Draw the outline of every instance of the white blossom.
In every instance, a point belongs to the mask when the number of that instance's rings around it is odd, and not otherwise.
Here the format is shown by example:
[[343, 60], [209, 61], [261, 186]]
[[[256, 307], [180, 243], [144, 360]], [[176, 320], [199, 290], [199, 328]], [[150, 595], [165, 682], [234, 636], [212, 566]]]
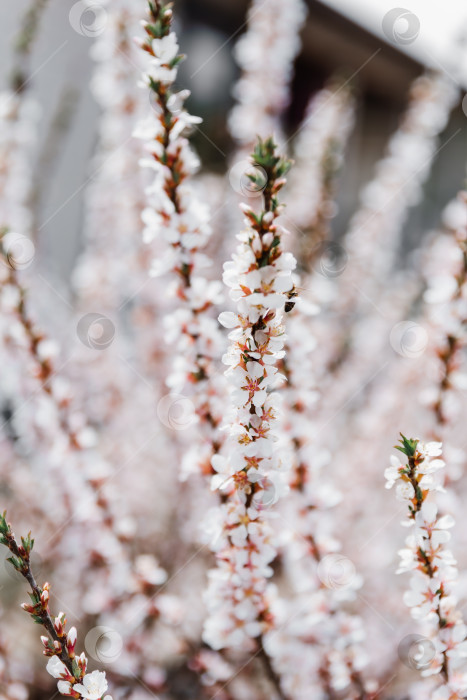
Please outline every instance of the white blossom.
[[105, 672], [101, 672], [96, 670], [91, 673], [84, 676], [81, 683], [77, 683], [73, 687], [75, 691], [79, 692], [81, 696], [87, 700], [100, 700], [104, 695], [108, 688], [108, 684]]

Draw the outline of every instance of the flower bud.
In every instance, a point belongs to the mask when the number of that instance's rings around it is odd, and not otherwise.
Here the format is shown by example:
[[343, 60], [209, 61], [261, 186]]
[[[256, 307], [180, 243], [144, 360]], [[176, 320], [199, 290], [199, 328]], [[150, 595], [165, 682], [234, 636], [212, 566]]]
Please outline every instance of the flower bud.
[[274, 188], [273, 187], [274, 192], [276, 192], [280, 190], [286, 183], [288, 181], [284, 178], [282, 178], [275, 181]]
[[66, 696], [70, 696], [70, 695], [75, 696], [78, 695], [77, 693], [74, 695], [73, 690], [72, 692], [72, 687], [69, 681], [65, 681], [61, 680], [57, 682], [57, 687], [60, 694]]
[[67, 648], [70, 658], [73, 659], [75, 655], [74, 652], [75, 647], [77, 639], [77, 631], [75, 627], [72, 627], [69, 631], [67, 637]]
[[76, 660], [79, 668], [82, 672], [85, 672], [87, 667], [87, 659], [83, 651], [80, 655]]
[[254, 214], [253, 210], [250, 206], [243, 202], [239, 204], [239, 206], [243, 213], [247, 215], [248, 217], [250, 214]]
[[55, 618], [54, 623], [54, 627], [59, 637], [64, 636], [65, 632], [64, 633], [64, 628], [66, 624], [66, 617], [64, 613], [60, 612], [58, 616]]
[[35, 609], [34, 606], [31, 605], [26, 603], [22, 603], [24, 604], [21, 604], [22, 609], [24, 610], [28, 613], [33, 614], [35, 613]]

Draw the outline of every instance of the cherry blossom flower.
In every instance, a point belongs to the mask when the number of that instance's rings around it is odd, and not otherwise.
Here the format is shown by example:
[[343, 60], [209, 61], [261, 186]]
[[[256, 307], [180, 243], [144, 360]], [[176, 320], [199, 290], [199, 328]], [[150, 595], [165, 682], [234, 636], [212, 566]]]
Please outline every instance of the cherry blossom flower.
[[81, 696], [87, 700], [100, 700], [104, 695], [108, 688], [108, 684], [105, 672], [101, 672], [96, 670], [91, 673], [84, 676], [81, 683], [77, 683], [72, 687], [75, 691], [79, 692]]
[[52, 656], [49, 660], [46, 667], [49, 674], [58, 679], [65, 679], [69, 677], [69, 672], [62, 660], [56, 656]]
[[450, 514], [439, 517], [437, 504], [431, 499], [430, 488], [423, 487], [422, 483], [426, 476], [421, 476], [420, 470], [426, 463], [437, 462], [437, 469], [445, 464], [440, 460], [442, 444], [438, 442], [421, 443], [417, 440], [408, 439], [402, 435], [397, 449], [407, 457], [407, 464], [397, 467], [397, 476], [392, 472], [388, 475], [392, 483], [396, 480], [412, 487], [412, 492], [407, 497], [411, 533], [406, 539], [407, 548], [401, 551], [401, 565], [397, 573], [411, 571], [410, 588], [403, 596], [405, 604], [410, 607], [412, 616], [421, 624], [435, 651], [429, 664], [421, 670], [422, 676], [440, 676], [436, 697], [461, 698], [467, 689], [467, 674], [456, 676], [457, 668], [463, 665], [467, 656], [466, 627], [456, 606], [457, 601], [454, 595], [453, 586], [457, 577], [456, 563], [450, 551], [444, 547], [451, 538], [449, 530], [455, 524]]

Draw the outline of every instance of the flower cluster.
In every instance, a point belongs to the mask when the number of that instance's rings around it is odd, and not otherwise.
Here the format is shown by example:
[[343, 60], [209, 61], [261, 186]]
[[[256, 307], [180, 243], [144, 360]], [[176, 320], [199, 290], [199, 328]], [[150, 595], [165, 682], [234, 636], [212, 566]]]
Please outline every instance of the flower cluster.
[[264, 207], [259, 214], [247, 206], [243, 206], [247, 227], [237, 236], [240, 242], [232, 261], [224, 265], [224, 281], [237, 308], [235, 312], [223, 311], [218, 320], [229, 329], [230, 347], [223, 360], [228, 367], [226, 375], [231, 385], [232, 419], [226, 454], [214, 456], [213, 466], [217, 474], [213, 479], [213, 488], [221, 489], [226, 495], [226, 502], [220, 506], [220, 530], [212, 545], [218, 560], [218, 567], [211, 572], [206, 601], [210, 612], [204, 631], [204, 638], [214, 649], [243, 645], [253, 638], [259, 638], [272, 624], [268, 594], [267, 578], [272, 574], [271, 563], [276, 553], [266, 516], [267, 508], [277, 501], [284, 488], [282, 473], [289, 465], [281, 463], [275, 427], [279, 399], [274, 391], [281, 379], [276, 363], [283, 357], [285, 338], [283, 320], [285, 306], [295, 294], [292, 272], [296, 264], [293, 256], [283, 250], [284, 231], [277, 219], [283, 209], [276, 196], [284, 184], [289, 162], [278, 157], [274, 142], [270, 139], [258, 142], [252, 157], [253, 167], [265, 174]]
[[[410, 272], [395, 264], [404, 226], [411, 208], [419, 202], [423, 185], [430, 172], [441, 133], [458, 98], [458, 88], [446, 74], [428, 73], [416, 79], [410, 87], [408, 104], [397, 129], [390, 137], [384, 156], [375, 165], [375, 175], [362, 189], [359, 207], [351, 219], [341, 246], [345, 262], [337, 272], [337, 283], [330, 302], [333, 312], [326, 321], [318, 339], [320, 346], [326, 339], [326, 353], [320, 373], [324, 382], [332, 381], [335, 391], [326, 393], [331, 403], [329, 410], [331, 416], [361, 385], [362, 372], [371, 376], [371, 368], [377, 359], [373, 371], [378, 372], [380, 360], [391, 347], [386, 341], [393, 327], [411, 312], [419, 291]], [[396, 351], [403, 356], [410, 356], [410, 352], [396, 338]]]
[[[41, 18], [48, 0], [39, 0], [22, 15], [20, 30], [15, 42], [15, 50], [9, 88], [0, 92], [0, 228], [6, 227], [15, 233], [17, 247], [19, 238], [25, 240], [29, 250], [34, 247], [31, 242], [34, 216], [31, 201], [33, 192], [32, 181], [32, 164], [31, 149], [36, 139], [36, 125], [40, 115], [39, 106], [35, 100], [29, 96], [28, 91], [30, 85], [29, 74], [29, 62], [33, 47], [37, 37]], [[30, 263], [29, 255], [24, 256], [24, 250], [21, 262], [25, 265]]]
[[[411, 88], [408, 107], [399, 128], [389, 141], [386, 154], [377, 166], [375, 178], [365, 186], [361, 194], [361, 207], [351, 220], [346, 238], [348, 251], [354, 260], [354, 278], [365, 269], [371, 255], [372, 279], [373, 283], [389, 272], [393, 263], [397, 245], [392, 241], [394, 253], [390, 256], [383, 246], [373, 248], [372, 241], [377, 237], [381, 242], [400, 235], [409, 210], [420, 200], [423, 184], [429, 174], [436, 151], [439, 135], [446, 126], [449, 116], [458, 99], [458, 89], [451, 79], [444, 74], [433, 73], [424, 75], [416, 80]], [[373, 256], [373, 250], [377, 250], [378, 256]], [[386, 214], [390, 207], [391, 215]]]
[[237, 102], [230, 115], [229, 122], [230, 130], [234, 138], [247, 149], [252, 148], [257, 135], [266, 138], [269, 134], [281, 132], [280, 118], [289, 101], [289, 84], [292, 73], [294, 59], [300, 48], [300, 42], [298, 34], [306, 15], [306, 4], [301, 0], [254, 0], [249, 10], [247, 30], [237, 43], [235, 51], [237, 61], [242, 71], [241, 77], [237, 83], [234, 92]]
[[[44, 627], [48, 635], [40, 637], [44, 647], [44, 655], [48, 657], [47, 670], [54, 678], [58, 679], [57, 688], [61, 695], [88, 700], [102, 700], [108, 687], [105, 672], [95, 671], [86, 674], [88, 660], [83, 653], [77, 657], [75, 651], [77, 639], [77, 629], [73, 627], [66, 631], [66, 618], [63, 612], [54, 618], [49, 611], [50, 585], [46, 582], [42, 587], [37, 584], [31, 569], [30, 557], [34, 544], [30, 532], [27, 537], [22, 537], [20, 546], [17, 542], [9, 524], [6, 520], [6, 513], [0, 516], [0, 542], [10, 550], [11, 556], [8, 560], [15, 569], [23, 576], [30, 586], [30, 602], [22, 606], [25, 611], [30, 614], [34, 622]], [[104, 700], [112, 700], [111, 695], [106, 695]]]
[[396, 483], [396, 497], [403, 502], [409, 502], [409, 510], [413, 519], [421, 507], [429, 492], [439, 490], [440, 486], [433, 476], [446, 465], [440, 457], [441, 453], [441, 443], [431, 442], [424, 445], [417, 440], [408, 440], [402, 435], [402, 447], [398, 446], [397, 449], [409, 457], [409, 465], [403, 465], [397, 456], [391, 456], [391, 466], [385, 470], [386, 488], [391, 488]]
[[86, 190], [85, 249], [78, 262], [73, 275], [74, 285], [82, 303], [91, 306], [99, 297], [101, 313], [108, 308], [119, 307], [129, 296], [133, 296], [142, 284], [142, 275], [138, 268], [138, 256], [140, 252], [140, 219], [143, 202], [142, 190], [143, 179], [137, 163], [139, 157], [131, 137], [136, 122], [147, 105], [135, 83], [135, 65], [139, 58], [139, 52], [133, 41], [133, 34], [138, 27], [141, 11], [126, 0], [116, 0], [112, 5], [112, 10], [106, 12], [106, 29], [93, 43], [91, 55], [96, 64], [91, 84], [92, 92], [102, 112], [99, 128], [99, 148], [93, 163], [93, 178]]
[[446, 207], [443, 216], [445, 229], [434, 240], [424, 265], [424, 273], [427, 285], [424, 297], [427, 307], [427, 320], [430, 326], [430, 333], [436, 338], [436, 382], [432, 391], [426, 391], [436, 419], [438, 432], [459, 414], [460, 401], [455, 392], [466, 387], [466, 375], [462, 368], [462, 350], [466, 343], [467, 309], [467, 192], [463, 191]]
[[0, 122], [1, 126], [0, 147], [0, 226], [7, 226], [23, 235], [30, 235], [32, 224], [32, 215], [27, 203], [31, 180], [30, 165], [28, 157], [28, 151], [35, 138], [35, 122], [37, 118], [37, 105], [31, 100], [13, 91], [3, 91], [0, 95]]
[[437, 504], [430, 495], [440, 487], [436, 485], [434, 475], [446, 465], [441, 458], [441, 443], [432, 442], [424, 444], [416, 439], [409, 439], [402, 435], [397, 449], [407, 458], [405, 463], [394, 457], [385, 473], [388, 489], [396, 482], [397, 497], [408, 504], [410, 533], [406, 540], [406, 548], [400, 551], [401, 560], [398, 573], [411, 572], [410, 589], [404, 594], [404, 602], [411, 610], [412, 617], [426, 628], [432, 651], [428, 659], [421, 659], [419, 667], [423, 676], [440, 675], [440, 685], [432, 694], [432, 698], [456, 700], [464, 697], [467, 690], [467, 630], [460, 612], [456, 607], [455, 586], [457, 575], [456, 562], [451, 552], [445, 545], [450, 539], [449, 529], [453, 527], [454, 521], [450, 515], [439, 516]]
[[[362, 582], [352, 562], [340, 553], [342, 545], [337, 536], [334, 523], [342, 495], [330, 475], [331, 455], [319, 441], [319, 388], [316, 382], [313, 351], [316, 345], [308, 312], [317, 310], [302, 304], [305, 293], [302, 293], [288, 323], [288, 339], [283, 368], [287, 381], [281, 392], [284, 400], [281, 421], [284, 436], [291, 445], [290, 493], [281, 505], [278, 536], [282, 545], [280, 551], [288, 583], [293, 594], [289, 600], [280, 602], [279, 619], [285, 623], [277, 639], [273, 631], [265, 643], [283, 680], [283, 685], [293, 697], [306, 698], [311, 688], [324, 689], [331, 695], [339, 690], [370, 686], [363, 679], [362, 671], [367, 663], [367, 655], [363, 646], [365, 632], [362, 619], [348, 609], [350, 601], [355, 601]], [[293, 665], [289, 659], [298, 655], [302, 661]], [[309, 275], [300, 283], [308, 290]]]
[[[393, 270], [404, 226], [411, 208], [419, 202], [422, 192], [422, 187], [428, 176], [435, 156], [439, 138], [458, 99], [458, 88], [446, 74], [428, 73], [416, 79], [410, 87], [408, 104], [398, 128], [389, 140], [385, 154], [376, 165], [374, 178], [363, 187], [360, 197], [360, 206], [351, 219], [343, 241], [348, 263], [339, 278], [339, 292], [336, 296], [337, 308], [335, 328], [327, 328], [327, 335], [336, 334], [337, 354], [330, 365], [339, 367], [346, 358], [345, 368], [354, 375], [353, 362], [347, 357], [354, 348], [355, 360], [366, 366], [368, 359], [379, 354], [378, 338], [383, 338], [405, 309], [400, 310], [401, 298], [409, 306], [412, 292], [410, 288], [402, 295], [400, 289], [405, 280], [391, 287], [391, 295], [383, 295], [384, 282], [391, 273], [401, 277], [401, 270]], [[364, 316], [365, 325], [362, 329], [359, 317], [366, 309], [370, 299], [370, 312]], [[373, 324], [384, 325], [384, 330], [369, 333], [368, 328]], [[391, 239], [390, 251], [384, 244]], [[385, 323], [381, 315], [388, 317]], [[374, 313], [375, 303], [379, 309]]]
[[170, 296], [176, 300], [175, 308], [170, 306], [164, 321], [168, 346], [178, 347], [167, 383], [174, 395], [189, 394], [200, 429], [195, 447], [185, 454], [182, 467], [183, 475], [191, 473], [211, 473], [211, 458], [218, 450], [221, 441], [217, 430], [223, 415], [222, 387], [217, 376], [213, 382], [214, 364], [221, 354], [222, 340], [212, 309], [222, 299], [220, 282], [206, 279], [206, 270], [212, 263], [203, 251], [211, 234], [208, 209], [199, 202], [189, 181], [198, 166], [198, 161], [184, 133], [187, 128], [201, 120], [189, 115], [183, 105], [190, 92], [186, 90], [178, 92], [173, 90], [178, 65], [183, 57], [179, 54], [176, 36], [171, 29], [172, 13], [170, 4], [158, 2], [150, 5], [149, 20], [145, 25], [147, 39], [140, 44], [150, 57], [148, 67], [143, 76], [143, 84], [149, 88], [153, 113], [136, 131], [135, 135], [144, 140], [150, 157], [141, 163], [154, 171], [154, 179], [146, 190], [148, 205], [143, 211], [144, 239], [151, 247], [152, 261], [151, 274], [156, 275], [171, 272], [173, 277]]
[[[56, 521], [74, 522], [84, 535], [89, 562], [100, 561], [99, 570], [119, 592], [124, 584], [124, 575], [130, 576], [128, 556], [122, 543], [129, 534], [125, 530], [123, 517], [118, 520], [105, 483], [110, 473], [110, 466], [100, 453], [96, 432], [90, 425], [80, 405], [75, 400], [72, 383], [64, 376], [60, 376], [57, 367], [58, 345], [37, 327], [29, 313], [25, 290], [20, 282], [18, 273], [8, 256], [7, 233], [0, 238], [0, 272], [2, 280], [0, 303], [3, 314], [1, 332], [10, 365], [19, 371], [13, 398], [15, 408], [25, 402], [30, 410], [25, 421], [25, 414], [20, 413], [19, 438], [28, 448], [32, 447], [39, 466], [43, 468], [44, 454], [48, 468], [54, 476], [59, 472], [63, 475], [54, 480], [54, 488], [48, 495], [50, 502], [44, 505], [44, 510], [53, 507]], [[60, 528], [56, 543], [68, 534], [65, 529]], [[119, 568], [119, 577], [110, 575], [110, 571]], [[27, 373], [21, 373], [22, 361], [27, 367]], [[69, 468], [62, 474], [63, 463]], [[67, 550], [66, 541], [62, 546]]]

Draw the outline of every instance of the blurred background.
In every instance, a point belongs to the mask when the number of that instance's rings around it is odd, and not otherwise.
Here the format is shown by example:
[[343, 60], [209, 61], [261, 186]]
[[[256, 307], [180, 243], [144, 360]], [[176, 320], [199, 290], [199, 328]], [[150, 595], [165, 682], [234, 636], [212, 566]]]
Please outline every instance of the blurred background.
[[[450, 73], [465, 92], [467, 84], [465, 38], [467, 23], [467, 6], [459, 0], [449, 0], [440, 4], [412, 0], [405, 2], [404, 9], [418, 18], [417, 41], [413, 41], [409, 31], [406, 42], [394, 43], [384, 34], [383, 17], [394, 7], [390, 1], [307, 0], [308, 16], [302, 32], [302, 49], [296, 61], [291, 100], [285, 116], [285, 127], [292, 134], [301, 122], [309, 98], [335, 73], [350, 79], [358, 99], [357, 121], [349, 140], [344, 169], [338, 187], [339, 214], [335, 222], [336, 234], [342, 233], [356, 205], [361, 184], [370, 178], [375, 161], [382, 156], [387, 139], [396, 126], [407, 99], [407, 91], [412, 80], [428, 66]], [[94, 65], [89, 53], [94, 39], [76, 32], [70, 24], [69, 13], [73, 3], [50, 0], [45, 7], [39, 34], [30, 56], [29, 89], [40, 105], [38, 141], [35, 148], [35, 201], [38, 236], [44, 263], [59, 284], [66, 287], [70, 272], [81, 246], [83, 195], [92, 175], [91, 160], [96, 147], [99, 110], [89, 87]], [[238, 73], [233, 54], [235, 42], [245, 30], [248, 3], [244, 0], [177, 0], [177, 25], [182, 51], [190, 56], [179, 73], [179, 84], [191, 88], [190, 110], [204, 118], [204, 126], [194, 134], [194, 142], [205, 167], [223, 173], [232, 146], [227, 129], [227, 114], [233, 103], [232, 88]], [[423, 204], [413, 209], [407, 222], [404, 239], [410, 248], [423, 232], [435, 224], [437, 214], [463, 179], [467, 154], [467, 117], [460, 103], [452, 114], [426, 188]], [[0, 5], [2, 41], [0, 46], [1, 88], [6, 86], [15, 67], [14, 48], [21, 20], [29, 6], [27, 0]], [[399, 31], [404, 32], [407, 18], [401, 17]], [[139, 71], [135, 65], [135, 81]]]

